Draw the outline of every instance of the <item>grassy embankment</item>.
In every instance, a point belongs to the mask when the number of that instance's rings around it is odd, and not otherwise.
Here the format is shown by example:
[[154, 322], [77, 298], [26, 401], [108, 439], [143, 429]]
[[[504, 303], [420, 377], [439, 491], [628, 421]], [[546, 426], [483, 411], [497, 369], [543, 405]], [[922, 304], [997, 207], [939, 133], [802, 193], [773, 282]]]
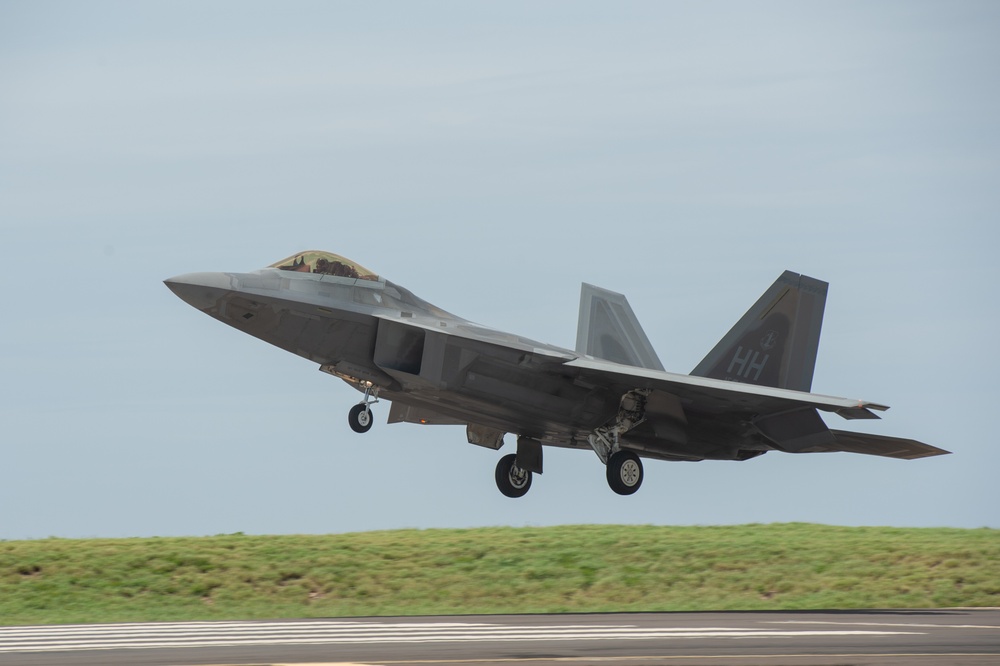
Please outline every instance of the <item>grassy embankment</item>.
[[0, 624], [431, 614], [617, 611], [975, 606], [1000, 606], [1000, 530], [849, 528], [799, 524], [710, 527], [586, 526], [378, 532], [319, 536], [242, 536], [92, 540], [56, 539], [0, 542]]

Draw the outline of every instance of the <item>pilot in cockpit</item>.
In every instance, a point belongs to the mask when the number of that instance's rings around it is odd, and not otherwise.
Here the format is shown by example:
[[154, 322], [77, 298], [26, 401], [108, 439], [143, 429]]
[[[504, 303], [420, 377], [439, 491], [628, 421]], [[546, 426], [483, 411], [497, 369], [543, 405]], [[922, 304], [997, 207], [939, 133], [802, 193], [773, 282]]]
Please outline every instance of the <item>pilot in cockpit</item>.
[[296, 254], [269, 267], [285, 271], [313, 274], [374, 281], [379, 281], [379, 277], [375, 274], [356, 263], [339, 255], [320, 251], [307, 251]]

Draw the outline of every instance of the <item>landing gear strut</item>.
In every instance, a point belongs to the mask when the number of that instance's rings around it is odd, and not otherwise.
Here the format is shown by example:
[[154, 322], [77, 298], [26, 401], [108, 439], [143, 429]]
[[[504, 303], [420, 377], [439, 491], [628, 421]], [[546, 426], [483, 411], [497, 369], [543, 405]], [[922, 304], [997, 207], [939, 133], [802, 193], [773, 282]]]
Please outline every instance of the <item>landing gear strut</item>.
[[370, 407], [370, 405], [378, 402], [378, 387], [369, 382], [364, 382], [364, 395], [362, 402], [352, 407], [348, 415], [349, 424], [352, 430], [358, 433], [365, 433], [371, 429], [373, 422], [373, 416]]
[[508, 497], [515, 498], [524, 496], [530, 488], [532, 477], [532, 472], [518, 467], [516, 463], [517, 454], [510, 454], [501, 458], [497, 465], [495, 475], [496, 483], [501, 493]]
[[614, 421], [593, 431], [588, 437], [588, 441], [602, 462], [606, 464], [607, 481], [612, 490], [619, 495], [629, 495], [638, 491], [643, 479], [643, 468], [639, 458], [634, 452], [621, 448], [620, 437], [645, 421], [645, 404], [650, 391], [646, 389], [636, 389], [623, 394], [618, 413]]

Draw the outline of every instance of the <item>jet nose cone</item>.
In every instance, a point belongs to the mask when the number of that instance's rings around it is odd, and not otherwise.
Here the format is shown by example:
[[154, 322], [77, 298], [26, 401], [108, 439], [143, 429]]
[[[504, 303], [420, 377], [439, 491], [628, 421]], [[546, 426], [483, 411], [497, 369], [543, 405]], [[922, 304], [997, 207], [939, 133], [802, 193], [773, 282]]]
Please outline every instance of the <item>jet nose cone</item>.
[[206, 311], [216, 305], [221, 297], [232, 288], [232, 280], [226, 273], [200, 272], [181, 275], [164, 280], [164, 284], [176, 295], [190, 305], [202, 311]]

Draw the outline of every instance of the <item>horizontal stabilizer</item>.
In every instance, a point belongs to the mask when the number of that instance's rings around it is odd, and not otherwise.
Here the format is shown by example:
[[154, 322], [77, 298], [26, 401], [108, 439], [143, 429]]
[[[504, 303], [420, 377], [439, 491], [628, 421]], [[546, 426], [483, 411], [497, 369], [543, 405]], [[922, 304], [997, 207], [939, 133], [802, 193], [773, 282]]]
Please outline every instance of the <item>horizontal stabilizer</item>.
[[835, 438], [834, 450], [904, 459], [914, 459], [947, 454], [951, 452], [915, 440], [909, 439], [867, 434], [834, 430], [830, 430]]
[[858, 453], [905, 459], [912, 459], [946, 454], [950, 452], [914, 440], [908, 439], [828, 429], [814, 408], [805, 408], [758, 418], [753, 421], [756, 428], [780, 450], [791, 453], [840, 452]]
[[584, 283], [582, 284], [576, 350], [580, 353], [616, 363], [655, 370], [664, 370], [650, 342], [640, 325], [625, 296]]

